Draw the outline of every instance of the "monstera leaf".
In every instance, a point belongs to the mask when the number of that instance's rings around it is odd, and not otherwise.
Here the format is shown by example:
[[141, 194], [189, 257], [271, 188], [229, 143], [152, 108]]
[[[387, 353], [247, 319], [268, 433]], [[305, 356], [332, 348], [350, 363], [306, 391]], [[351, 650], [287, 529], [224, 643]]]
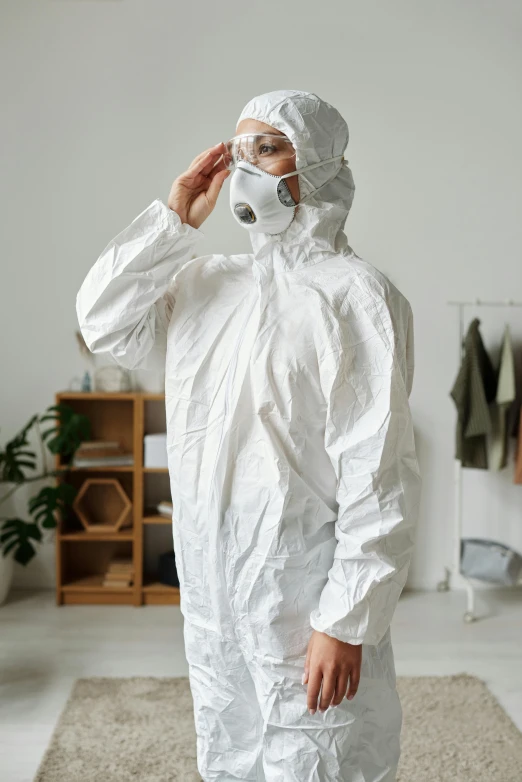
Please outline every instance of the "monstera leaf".
[[31, 541], [41, 542], [42, 534], [37, 523], [30, 523], [18, 518], [13, 518], [4, 521], [0, 535], [0, 544], [2, 545], [4, 556], [14, 549], [14, 559], [22, 565], [26, 565], [36, 554], [36, 550]]
[[[51, 453], [67, 457], [72, 457], [82, 441], [90, 438], [91, 429], [89, 419], [85, 416], [77, 413], [68, 405], [62, 403], [49, 407], [41, 417], [34, 415], [25, 426], [0, 452], [0, 483], [14, 484], [0, 500], [0, 506], [23, 485], [48, 478], [55, 480], [58, 473], [64, 477], [69, 469], [49, 470], [44, 463], [41, 474], [35, 474], [37, 463], [36, 453], [29, 446], [28, 433], [35, 425], [42, 448], [45, 443]], [[28, 511], [32, 518], [31, 522], [18, 517], [8, 518], [0, 516], [0, 555], [13, 551], [14, 560], [25, 566], [37, 552], [34, 544], [42, 541], [42, 529], [51, 529], [57, 527], [57, 513], [63, 514], [72, 503], [78, 489], [70, 484], [62, 481], [58, 485], [46, 486], [28, 501]], [[52, 421], [54, 425], [41, 434], [38, 423]]]
[[52, 411], [40, 418], [40, 422], [53, 421], [55, 425], [42, 433], [42, 437], [50, 451], [54, 454], [60, 454], [64, 456], [72, 456], [82, 442], [90, 438], [90, 423], [87, 417], [76, 412], [69, 406], [62, 403], [57, 405], [50, 406], [47, 410]]
[[51, 529], [57, 527], [56, 518], [57, 512], [64, 513], [67, 507], [71, 505], [77, 493], [77, 489], [70, 484], [65, 483], [61, 483], [56, 486], [42, 488], [38, 494], [29, 501], [28, 507], [35, 521], [44, 528]]
[[35, 414], [23, 429], [5, 446], [5, 450], [0, 452], [0, 481], [7, 482], [19, 483], [24, 481], [27, 477], [24, 472], [24, 468], [34, 470], [36, 466], [36, 457], [34, 452], [27, 449], [29, 442], [27, 438], [27, 434], [39, 417]]

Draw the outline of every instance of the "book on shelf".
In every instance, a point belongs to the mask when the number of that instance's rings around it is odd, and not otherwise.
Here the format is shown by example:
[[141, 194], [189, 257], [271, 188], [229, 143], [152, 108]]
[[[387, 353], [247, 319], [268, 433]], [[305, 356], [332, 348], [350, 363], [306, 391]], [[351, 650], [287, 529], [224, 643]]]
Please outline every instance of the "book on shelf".
[[133, 562], [131, 558], [116, 558], [118, 559], [111, 560], [107, 568], [107, 572], [125, 572], [133, 568]]
[[124, 571], [107, 571], [104, 577], [108, 578], [112, 578], [117, 580], [122, 578], [126, 578], [133, 575], [134, 569], [130, 568]]
[[72, 462], [73, 466], [79, 467], [100, 466], [132, 466], [134, 462], [133, 454], [128, 451], [119, 441], [84, 441], [75, 452]]
[[86, 440], [81, 442], [78, 450], [92, 451], [93, 450], [103, 449], [107, 450], [114, 449], [118, 449], [122, 447], [121, 441], [97, 440]]
[[90, 458], [73, 456], [72, 465], [76, 467], [113, 466], [133, 466], [134, 462], [134, 458], [131, 454], [123, 456], [111, 456]]
[[115, 530], [113, 524], [99, 523], [93, 524], [88, 527], [87, 530], [84, 530], [87, 535], [92, 533], [96, 534], [99, 533], [118, 534], [123, 532], [127, 533], [131, 530], [132, 524], [132, 520], [127, 520], [122, 526], [119, 530]]
[[114, 582], [122, 580], [128, 580], [134, 578], [134, 564], [130, 558], [117, 558], [110, 562], [104, 577], [106, 582]]
[[117, 555], [113, 556], [109, 562], [109, 567], [120, 566], [125, 566], [132, 565], [133, 561], [132, 557], [128, 556], [123, 556]]
[[123, 556], [114, 556], [109, 563], [103, 579], [103, 586], [113, 587], [131, 586], [134, 578], [134, 565], [131, 557]]

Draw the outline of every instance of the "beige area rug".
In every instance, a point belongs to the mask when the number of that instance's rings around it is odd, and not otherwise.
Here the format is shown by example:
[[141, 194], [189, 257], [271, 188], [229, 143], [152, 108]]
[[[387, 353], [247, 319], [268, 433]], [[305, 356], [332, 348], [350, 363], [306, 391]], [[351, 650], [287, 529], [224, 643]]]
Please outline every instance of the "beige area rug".
[[[127, 678], [89, 678], [76, 681], [57, 725], [34, 782], [200, 782], [201, 778], [197, 771], [192, 701], [188, 678], [131, 677]], [[466, 674], [439, 677], [398, 677], [397, 682], [403, 708], [402, 752], [397, 782], [522, 782], [522, 735], [482, 680]]]

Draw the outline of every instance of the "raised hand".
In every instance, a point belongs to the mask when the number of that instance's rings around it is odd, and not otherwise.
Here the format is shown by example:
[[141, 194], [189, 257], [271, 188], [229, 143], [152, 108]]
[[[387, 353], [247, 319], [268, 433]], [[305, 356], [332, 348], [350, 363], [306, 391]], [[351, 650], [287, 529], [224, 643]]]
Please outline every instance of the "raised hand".
[[168, 199], [168, 206], [179, 215], [183, 223], [187, 223], [193, 227], [198, 229], [214, 208], [223, 183], [230, 172], [226, 167], [222, 157], [225, 150], [224, 142], [220, 142], [197, 156], [186, 171], [174, 180]]

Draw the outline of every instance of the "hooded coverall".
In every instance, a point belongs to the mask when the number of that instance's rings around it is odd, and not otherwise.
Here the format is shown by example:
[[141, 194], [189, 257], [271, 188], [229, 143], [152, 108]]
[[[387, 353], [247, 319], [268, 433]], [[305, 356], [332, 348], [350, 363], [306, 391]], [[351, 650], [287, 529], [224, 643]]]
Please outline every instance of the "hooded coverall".
[[[409, 401], [413, 378], [413, 323], [410, 303], [386, 276], [351, 250], [343, 229], [354, 194], [353, 178], [347, 163], [330, 163], [299, 176], [301, 197], [319, 187], [297, 210], [292, 223], [279, 235], [251, 233], [252, 254], [192, 256], [203, 232], [186, 224], [158, 198], [108, 244], [85, 278], [77, 297], [77, 314], [84, 339], [93, 353], [109, 353], [125, 368], [146, 367], [155, 350], [164, 356], [168, 462], [173, 508], [173, 540], [180, 583], [185, 645], [197, 738], [198, 769], [204, 781], [335, 782], [393, 782], [400, 754], [401, 706], [396, 687], [390, 623], [406, 579], [412, 552], [421, 487]], [[255, 118], [287, 134], [296, 149], [296, 169], [345, 152], [349, 130], [337, 110], [313, 94], [290, 90], [267, 93], [248, 102], [239, 118]], [[351, 644], [363, 644], [360, 685], [354, 699], [313, 715], [308, 712], [306, 687], [301, 682], [308, 643], [314, 629]]]

